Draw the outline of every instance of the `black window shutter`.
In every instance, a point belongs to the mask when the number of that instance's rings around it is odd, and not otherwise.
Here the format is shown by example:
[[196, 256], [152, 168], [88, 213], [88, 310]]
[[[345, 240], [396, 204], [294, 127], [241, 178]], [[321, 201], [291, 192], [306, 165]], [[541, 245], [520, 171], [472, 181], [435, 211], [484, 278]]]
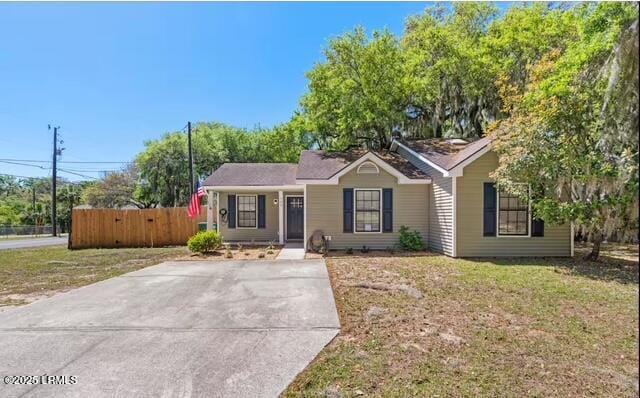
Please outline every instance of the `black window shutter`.
[[543, 237], [544, 235], [544, 222], [542, 219], [538, 219], [532, 218], [531, 227], [532, 228], [531, 235], [533, 237]]
[[258, 224], [258, 228], [263, 229], [266, 227], [266, 200], [265, 195], [258, 195], [258, 218], [257, 222]]
[[484, 183], [484, 194], [483, 217], [483, 236], [496, 236], [496, 223], [497, 199], [496, 188], [494, 183]]
[[383, 210], [382, 218], [383, 228], [383, 232], [393, 232], [393, 189], [389, 188], [385, 188], [383, 191], [383, 204], [382, 202]]
[[227, 216], [228, 224], [228, 228], [232, 229], [236, 228], [236, 195], [228, 195], [228, 211]]
[[353, 188], [343, 188], [343, 232], [348, 233], [353, 233], [353, 211], [354, 213], [353, 204]]

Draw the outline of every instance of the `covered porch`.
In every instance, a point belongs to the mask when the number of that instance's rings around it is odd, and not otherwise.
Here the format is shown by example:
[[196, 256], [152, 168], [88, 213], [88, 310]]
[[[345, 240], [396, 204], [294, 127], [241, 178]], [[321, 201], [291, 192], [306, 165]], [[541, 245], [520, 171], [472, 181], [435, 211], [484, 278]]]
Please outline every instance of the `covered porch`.
[[306, 242], [306, 201], [304, 185], [284, 185], [281, 186], [205, 186], [208, 199], [207, 203], [207, 230], [214, 230], [220, 233], [226, 242], [259, 243], [270, 243], [282, 245], [288, 242]]

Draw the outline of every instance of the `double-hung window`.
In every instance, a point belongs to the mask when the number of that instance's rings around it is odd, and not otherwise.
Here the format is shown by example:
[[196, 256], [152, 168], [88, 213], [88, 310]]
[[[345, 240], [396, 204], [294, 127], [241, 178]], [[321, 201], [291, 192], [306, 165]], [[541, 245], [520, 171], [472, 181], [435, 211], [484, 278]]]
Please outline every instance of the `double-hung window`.
[[378, 189], [355, 189], [355, 232], [381, 232], [381, 191]]
[[520, 196], [506, 191], [502, 189], [498, 189], [498, 236], [529, 236], [529, 193], [527, 191], [527, 199], [523, 200]]
[[238, 227], [243, 228], [256, 228], [257, 212], [257, 206], [256, 204], [257, 200], [255, 195], [237, 195], [237, 223]]

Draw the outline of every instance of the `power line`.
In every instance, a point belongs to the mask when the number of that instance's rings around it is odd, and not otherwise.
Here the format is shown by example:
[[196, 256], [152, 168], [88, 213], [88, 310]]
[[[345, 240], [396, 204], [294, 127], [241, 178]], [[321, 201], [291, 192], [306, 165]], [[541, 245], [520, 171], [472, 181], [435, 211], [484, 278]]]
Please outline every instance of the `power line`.
[[[68, 172], [78, 172], [95, 173], [99, 173], [118, 172], [118, 169], [62, 169], [58, 168], [58, 170], [62, 170]], [[3, 163], [23, 166], [27, 167], [31, 167], [38, 168], [42, 170], [51, 170], [51, 168], [42, 166], [18, 162], [6, 161], [0, 160], [0, 163]], [[90, 176], [87, 178], [96, 178]]]
[[[50, 177], [41, 177], [25, 176], [12, 174], [0, 173], [0, 176], [5, 176], [17, 178], [21, 179], [40, 180], [47, 179]], [[78, 181], [60, 180], [60, 182], [64, 185], [79, 185], [83, 182], [86, 182], [84, 181]]]
[[72, 164], [70, 163], [77, 164], [130, 164], [134, 162], [132, 161], [60, 161], [60, 163], [67, 163]]
[[98, 180], [98, 178], [91, 176], [86, 175], [74, 172], [65, 169], [59, 168], [58, 169], [59, 171], [74, 175], [82, 177], [91, 179]]
[[1, 163], [4, 163], [16, 165], [31, 167], [39, 168], [45, 170], [49, 169], [48, 168], [43, 166], [25, 163], [19, 162], [10, 161], [0, 160]]
[[0, 161], [17, 161], [22, 162], [41, 163], [51, 163], [51, 161], [49, 160], [39, 160], [21, 159], [16, 159], [2, 158]]
[[94, 168], [67, 168], [67, 170], [79, 172], [99, 173], [104, 172], [119, 172], [122, 170], [120, 169], [114, 169]]
[[[129, 164], [134, 162], [132, 161], [58, 161], [58, 163], [63, 163], [84, 164]], [[2, 158], [0, 161], [17, 161], [21, 162], [40, 163], [45, 163], [49, 164], [53, 162], [50, 160], [44, 160], [22, 159], [18, 159]]]

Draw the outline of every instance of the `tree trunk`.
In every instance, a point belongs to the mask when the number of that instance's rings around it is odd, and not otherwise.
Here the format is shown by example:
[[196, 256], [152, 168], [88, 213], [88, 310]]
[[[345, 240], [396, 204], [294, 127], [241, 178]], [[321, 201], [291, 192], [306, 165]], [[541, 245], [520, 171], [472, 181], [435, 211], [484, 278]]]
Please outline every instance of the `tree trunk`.
[[601, 234], [599, 234], [594, 237], [593, 241], [593, 245], [591, 253], [586, 256], [585, 260], [591, 261], [595, 261], [598, 259], [600, 252], [601, 243], [603, 239]]

